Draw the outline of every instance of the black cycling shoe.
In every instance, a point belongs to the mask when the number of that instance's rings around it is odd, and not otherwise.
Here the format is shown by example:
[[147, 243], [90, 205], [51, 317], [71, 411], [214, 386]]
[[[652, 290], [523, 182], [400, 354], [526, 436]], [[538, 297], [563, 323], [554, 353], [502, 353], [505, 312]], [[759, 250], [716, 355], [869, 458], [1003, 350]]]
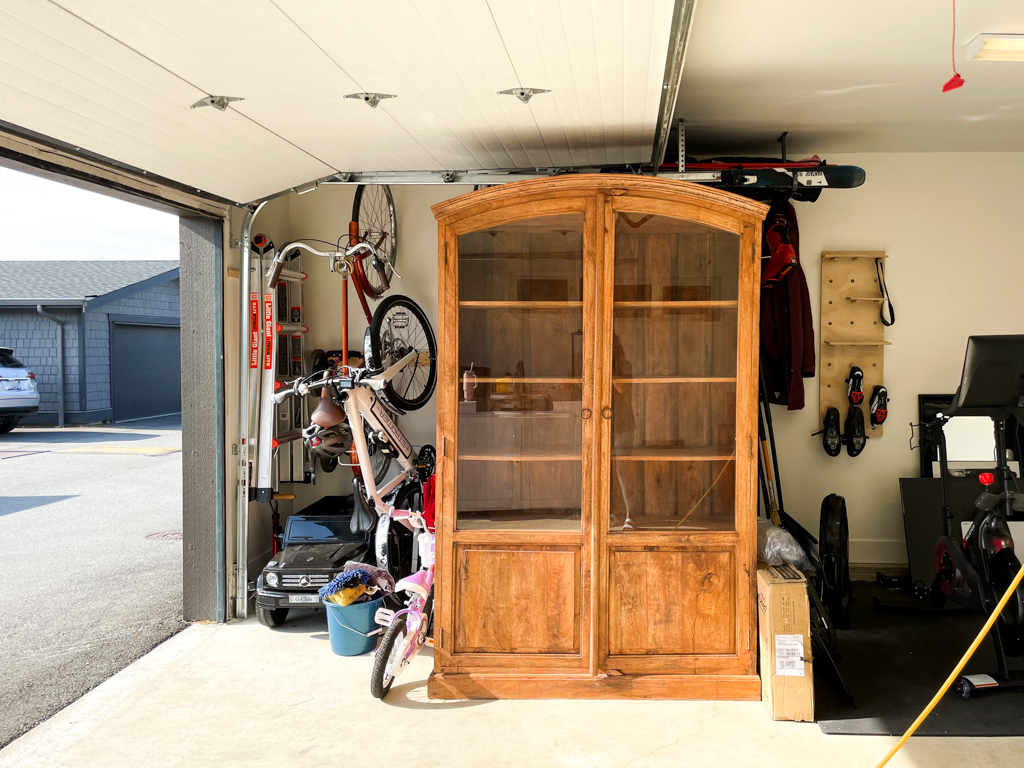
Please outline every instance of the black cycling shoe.
[[846, 381], [848, 384], [848, 399], [851, 405], [860, 405], [863, 401], [864, 397], [863, 388], [863, 381], [864, 377], [863, 372], [858, 366], [852, 366], [850, 370], [849, 377]]
[[824, 420], [824, 427], [822, 441], [823, 447], [826, 453], [832, 457], [836, 457], [841, 453], [842, 447], [842, 438], [840, 432], [840, 415], [839, 410], [833, 407], [828, 407]]
[[866, 438], [863, 412], [859, 406], [855, 405], [850, 407], [844, 428], [844, 436], [847, 447], [847, 452], [849, 456], [854, 457], [858, 456], [863, 450], [866, 444], [867, 436]]
[[869, 405], [870, 421], [872, 428], [876, 428], [884, 423], [887, 417], [887, 406], [888, 400], [887, 389], [882, 385], [876, 385], [873, 389]]

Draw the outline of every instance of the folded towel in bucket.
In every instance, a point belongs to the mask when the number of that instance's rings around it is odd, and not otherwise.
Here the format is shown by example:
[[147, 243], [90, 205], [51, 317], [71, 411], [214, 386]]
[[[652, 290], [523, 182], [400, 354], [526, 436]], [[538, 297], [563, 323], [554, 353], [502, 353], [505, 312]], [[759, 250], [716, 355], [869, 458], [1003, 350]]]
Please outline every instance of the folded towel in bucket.
[[345, 572], [356, 571], [362, 571], [368, 575], [367, 585], [370, 587], [375, 587], [384, 594], [390, 594], [394, 592], [395, 580], [393, 577], [386, 569], [367, 564], [354, 561], [347, 561], [344, 566]]
[[369, 574], [362, 570], [347, 570], [339, 574], [326, 585], [318, 590], [318, 594], [322, 601], [335, 603], [342, 606], [347, 606], [367, 592], [367, 585], [370, 579]]

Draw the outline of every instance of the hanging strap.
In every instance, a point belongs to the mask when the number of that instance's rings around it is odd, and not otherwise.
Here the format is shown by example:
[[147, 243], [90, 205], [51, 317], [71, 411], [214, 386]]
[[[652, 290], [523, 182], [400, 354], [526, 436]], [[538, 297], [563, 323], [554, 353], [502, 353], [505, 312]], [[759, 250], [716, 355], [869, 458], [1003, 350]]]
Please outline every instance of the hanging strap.
[[[892, 326], [895, 322], [895, 311], [889, 296], [885, 280], [882, 259], [875, 259], [877, 279], [881, 296], [883, 300], [880, 309], [880, 319], [884, 326]], [[887, 308], [888, 310], [888, 319], [887, 316]]]

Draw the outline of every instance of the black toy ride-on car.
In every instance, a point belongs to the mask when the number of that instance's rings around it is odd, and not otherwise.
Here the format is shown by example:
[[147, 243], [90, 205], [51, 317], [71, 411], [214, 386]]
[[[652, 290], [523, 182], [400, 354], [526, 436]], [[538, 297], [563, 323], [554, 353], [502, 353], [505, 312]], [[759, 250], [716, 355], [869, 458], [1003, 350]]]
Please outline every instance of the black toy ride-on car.
[[268, 627], [277, 627], [284, 623], [290, 610], [296, 608], [318, 608], [321, 604], [317, 591], [342, 571], [345, 563], [351, 561], [366, 563], [374, 562], [369, 533], [352, 534], [350, 530], [351, 515], [300, 515], [289, 517], [283, 536], [283, 548], [267, 564], [257, 580], [256, 599], [256, 612], [260, 623]]

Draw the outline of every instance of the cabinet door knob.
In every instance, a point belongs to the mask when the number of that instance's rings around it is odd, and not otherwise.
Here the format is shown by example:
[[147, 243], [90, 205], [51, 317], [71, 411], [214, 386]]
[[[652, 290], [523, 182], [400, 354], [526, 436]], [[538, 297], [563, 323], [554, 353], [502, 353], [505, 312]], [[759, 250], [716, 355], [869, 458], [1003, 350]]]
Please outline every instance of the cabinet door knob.
[[588, 408], [581, 409], [581, 417], [585, 420], [590, 419], [592, 415], [592, 411]]
[[612, 410], [609, 406], [605, 406], [602, 410], [602, 415], [606, 420], [611, 418], [612, 414]]

